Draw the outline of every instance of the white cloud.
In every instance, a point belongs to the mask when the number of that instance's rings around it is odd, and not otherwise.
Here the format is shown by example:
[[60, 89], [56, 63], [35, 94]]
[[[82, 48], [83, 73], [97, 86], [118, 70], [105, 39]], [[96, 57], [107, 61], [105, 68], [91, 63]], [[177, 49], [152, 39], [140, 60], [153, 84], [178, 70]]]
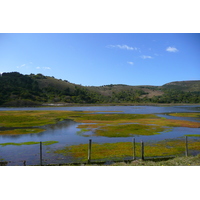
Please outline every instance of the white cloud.
[[44, 70], [51, 70], [51, 68], [49, 67], [43, 67]]
[[137, 48], [135, 47], [131, 47], [127, 45], [108, 45], [105, 47], [110, 48], [116, 48], [128, 50], [137, 50]]
[[168, 47], [166, 50], [166, 51], [171, 52], [178, 52], [178, 49], [174, 47]]
[[134, 63], [132, 62], [126, 62], [129, 63], [127, 64], [134, 65]]
[[21, 64], [23, 65], [17, 66], [17, 68], [21, 68], [27, 65], [25, 64]]
[[40, 66], [36, 67], [36, 69], [51, 70], [51, 68], [49, 67], [38, 67]]
[[152, 59], [153, 57], [145, 55], [142, 55], [141, 58], [144, 59]]

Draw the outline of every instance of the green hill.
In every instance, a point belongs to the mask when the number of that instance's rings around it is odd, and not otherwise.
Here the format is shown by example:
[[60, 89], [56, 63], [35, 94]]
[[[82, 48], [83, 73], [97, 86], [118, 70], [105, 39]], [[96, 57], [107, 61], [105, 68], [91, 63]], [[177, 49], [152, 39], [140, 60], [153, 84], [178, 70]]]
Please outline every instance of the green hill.
[[0, 106], [36, 106], [44, 104], [57, 103], [79, 103], [83, 104], [85, 103], [89, 104], [91, 103], [95, 104], [102, 103], [200, 103], [200, 81], [184, 81], [168, 83], [162, 86], [133, 86], [120, 84], [99, 86], [98, 87], [90, 86], [83, 86], [72, 83], [66, 80], [57, 79], [53, 77], [45, 76], [41, 74], [36, 74], [24, 75], [17, 72], [13, 72], [9, 73], [3, 73], [0, 77]]

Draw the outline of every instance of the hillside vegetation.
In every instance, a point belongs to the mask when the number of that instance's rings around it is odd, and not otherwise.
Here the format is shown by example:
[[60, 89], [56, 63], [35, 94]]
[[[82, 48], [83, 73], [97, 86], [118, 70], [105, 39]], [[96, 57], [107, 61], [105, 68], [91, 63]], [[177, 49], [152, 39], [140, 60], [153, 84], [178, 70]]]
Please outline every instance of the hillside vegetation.
[[168, 83], [162, 86], [132, 86], [120, 84], [116, 85], [104, 85], [99, 87], [78, 85], [65, 80], [57, 79], [53, 77], [45, 76], [41, 74], [36, 74], [24, 75], [17, 72], [13, 72], [9, 73], [3, 73], [0, 77], [0, 106], [36, 106], [49, 103], [79, 103], [83, 104], [85, 103], [89, 104], [108, 103], [200, 103], [200, 81], [185, 81]]

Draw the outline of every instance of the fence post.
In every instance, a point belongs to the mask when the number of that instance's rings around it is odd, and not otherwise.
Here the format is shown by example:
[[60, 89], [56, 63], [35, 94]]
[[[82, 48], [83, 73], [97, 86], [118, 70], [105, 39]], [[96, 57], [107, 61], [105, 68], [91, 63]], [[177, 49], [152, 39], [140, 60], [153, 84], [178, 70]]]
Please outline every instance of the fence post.
[[185, 136], [185, 155], [187, 158], [188, 154], [188, 138], [189, 137]]
[[135, 149], [136, 151], [135, 142], [135, 138], [133, 136], [133, 160], [137, 159], [136, 158], [136, 152]]
[[40, 166], [42, 166], [42, 142], [40, 142]]
[[144, 144], [142, 140], [141, 143], [141, 159], [144, 160]]
[[91, 159], [91, 148], [92, 140], [90, 138], [89, 140], [88, 153], [88, 163], [90, 163]]

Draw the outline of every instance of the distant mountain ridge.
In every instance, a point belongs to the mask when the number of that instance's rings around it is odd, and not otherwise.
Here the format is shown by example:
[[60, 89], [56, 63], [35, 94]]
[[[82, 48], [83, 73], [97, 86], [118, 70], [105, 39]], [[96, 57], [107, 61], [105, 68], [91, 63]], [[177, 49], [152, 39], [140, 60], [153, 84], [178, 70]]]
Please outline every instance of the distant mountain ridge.
[[40, 105], [50, 103], [79, 103], [83, 104], [85, 103], [89, 104], [110, 103], [200, 103], [200, 80], [192, 81], [178, 81], [167, 83], [162, 86], [149, 86], [145, 85], [137, 86], [133, 86], [121, 84], [114, 84], [99, 86], [84, 86], [72, 83], [66, 80], [57, 79], [53, 77], [45, 76], [41, 74], [36, 74], [24, 75], [17, 72], [11, 72], [9, 73], [3, 73], [0, 77], [0, 106], [29, 106]]

